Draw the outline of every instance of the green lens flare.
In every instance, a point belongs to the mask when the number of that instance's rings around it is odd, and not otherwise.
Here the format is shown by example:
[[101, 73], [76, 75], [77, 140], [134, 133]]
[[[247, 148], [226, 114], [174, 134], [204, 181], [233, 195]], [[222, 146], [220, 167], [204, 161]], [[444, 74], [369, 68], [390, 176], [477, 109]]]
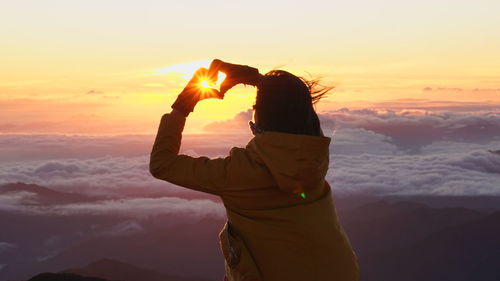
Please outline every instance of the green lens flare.
[[303, 191], [300, 195], [301, 197], [305, 199], [306, 197], [306, 195]]

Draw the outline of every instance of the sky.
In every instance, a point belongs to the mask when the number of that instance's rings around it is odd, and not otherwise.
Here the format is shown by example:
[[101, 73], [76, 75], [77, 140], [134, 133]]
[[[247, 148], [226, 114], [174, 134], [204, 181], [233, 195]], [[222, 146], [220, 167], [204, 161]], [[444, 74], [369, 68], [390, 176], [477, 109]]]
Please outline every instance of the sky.
[[[500, 19], [497, 15], [500, 8], [500, 2], [492, 0], [461, 1], [290, 1], [0, 1], [0, 35], [2, 39], [0, 78], [0, 133], [46, 133], [92, 135], [127, 134], [150, 134], [155, 132], [161, 115], [170, 111], [170, 105], [197, 67], [208, 66], [213, 58], [257, 67], [264, 73], [277, 67], [302, 76], [322, 77], [325, 84], [336, 86], [329, 98], [316, 108], [320, 112], [344, 108], [373, 108], [374, 104], [405, 100], [409, 109], [415, 105], [412, 100], [436, 102], [446, 106], [450, 102], [474, 102], [493, 107], [500, 103]], [[253, 105], [255, 89], [239, 86], [230, 91], [223, 100], [207, 100], [200, 103], [189, 119], [186, 128], [187, 132], [200, 133], [208, 123], [229, 119]]]

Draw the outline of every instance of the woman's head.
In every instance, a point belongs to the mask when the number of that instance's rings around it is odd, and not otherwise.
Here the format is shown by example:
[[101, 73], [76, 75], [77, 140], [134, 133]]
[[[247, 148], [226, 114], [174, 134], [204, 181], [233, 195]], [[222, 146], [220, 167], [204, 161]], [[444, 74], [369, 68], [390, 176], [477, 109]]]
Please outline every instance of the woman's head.
[[302, 134], [320, 136], [320, 125], [318, 117], [314, 110], [313, 105], [323, 97], [332, 87], [322, 87], [318, 89], [318, 80], [308, 80], [296, 76], [288, 72], [280, 70], [273, 70], [264, 75], [258, 87], [256, 102], [254, 106], [254, 116], [256, 124], [264, 131], [271, 131], [295, 134]]

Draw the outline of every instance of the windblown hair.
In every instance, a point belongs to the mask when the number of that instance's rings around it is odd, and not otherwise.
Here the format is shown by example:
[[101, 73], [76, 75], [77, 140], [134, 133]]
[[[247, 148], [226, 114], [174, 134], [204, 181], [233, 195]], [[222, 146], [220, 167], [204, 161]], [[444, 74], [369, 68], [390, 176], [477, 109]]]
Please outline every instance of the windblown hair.
[[308, 80], [304, 78], [296, 76], [286, 71], [280, 70], [272, 70], [263, 76], [263, 78], [258, 88], [256, 102], [254, 106], [257, 121], [257, 125], [264, 131], [271, 131], [295, 134], [301, 134], [317, 136], [321, 135], [320, 123], [317, 115], [314, 109], [314, 105], [323, 98], [334, 87], [329, 87], [321, 85], [319, 79]]

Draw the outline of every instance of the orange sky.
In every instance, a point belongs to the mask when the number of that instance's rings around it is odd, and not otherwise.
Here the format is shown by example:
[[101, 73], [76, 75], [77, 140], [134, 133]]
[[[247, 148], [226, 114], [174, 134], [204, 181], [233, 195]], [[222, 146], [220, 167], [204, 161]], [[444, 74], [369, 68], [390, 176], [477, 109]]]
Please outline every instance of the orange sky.
[[[3, 1], [0, 5], [0, 35], [2, 39], [0, 78], [0, 132], [45, 132], [98, 134], [115, 133], [154, 133], [161, 114], [165, 113], [196, 67], [208, 64], [214, 58], [256, 66], [263, 72], [279, 67], [300, 75], [310, 74], [323, 76], [325, 83], [338, 86], [329, 100], [318, 107], [319, 111], [348, 106], [367, 106], [374, 102], [398, 99], [420, 99], [500, 103], [500, 18], [496, 15], [500, 8], [500, 2], [493, 0], [465, 1], [362, 1], [351, 1], [135, 1]], [[253, 104], [254, 92], [252, 88], [237, 87], [229, 92], [223, 101], [202, 101], [188, 121], [188, 130], [198, 131], [208, 122], [229, 118]]]

